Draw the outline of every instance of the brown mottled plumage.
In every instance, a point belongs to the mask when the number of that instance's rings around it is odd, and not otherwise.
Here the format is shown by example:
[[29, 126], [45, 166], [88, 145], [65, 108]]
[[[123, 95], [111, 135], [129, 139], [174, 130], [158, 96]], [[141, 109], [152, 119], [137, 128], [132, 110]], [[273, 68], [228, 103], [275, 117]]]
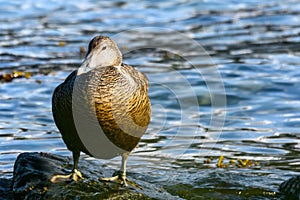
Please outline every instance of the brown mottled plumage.
[[[141, 73], [132, 67], [122, 63], [122, 56], [117, 46], [110, 38], [103, 36], [96, 36], [90, 43], [86, 58], [80, 68], [69, 75], [64, 82], [55, 89], [52, 100], [52, 109], [55, 122], [68, 149], [73, 153], [74, 162], [73, 171], [69, 176], [56, 175], [51, 180], [56, 183], [57, 179], [72, 178], [76, 180], [83, 177], [77, 168], [80, 151], [93, 156], [92, 150], [82, 139], [82, 135], [89, 137], [90, 132], [97, 129], [88, 129], [93, 126], [100, 126], [105, 135], [117, 148], [106, 154], [102, 157], [109, 158], [122, 154], [122, 164], [119, 175], [114, 177], [101, 180], [110, 180], [121, 179], [122, 183], [126, 185], [126, 163], [128, 155], [137, 145], [141, 137], [146, 130], [150, 121], [151, 110], [151, 106], [148, 94], [148, 82], [146, 77]], [[104, 148], [105, 144], [98, 140], [99, 144], [96, 150], [104, 152], [108, 150]], [[87, 127], [84, 132], [79, 132], [81, 127]], [[97, 125], [91, 121], [93, 117], [97, 120]], [[76, 121], [76, 115], [83, 118]]]

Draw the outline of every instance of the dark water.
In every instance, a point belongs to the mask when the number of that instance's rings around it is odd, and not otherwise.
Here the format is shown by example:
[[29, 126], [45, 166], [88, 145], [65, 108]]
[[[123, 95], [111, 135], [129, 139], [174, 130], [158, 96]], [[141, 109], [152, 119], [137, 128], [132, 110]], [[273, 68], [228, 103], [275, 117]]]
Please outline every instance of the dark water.
[[[0, 73], [10, 73], [14, 70], [32, 72], [33, 76], [28, 79], [23, 78], [0, 84], [0, 175], [7, 178], [12, 176], [13, 164], [18, 154], [22, 152], [41, 151], [70, 156], [52, 119], [51, 106], [51, 96], [54, 88], [73, 70], [79, 67], [83, 57], [79, 47], [86, 48], [89, 41], [94, 35], [102, 34], [114, 37], [124, 53], [124, 62], [135, 66], [149, 77], [150, 85], [150, 96], [153, 106], [153, 113], [151, 125], [137, 148], [129, 158], [128, 171], [144, 174], [149, 182], [159, 185], [177, 198], [192, 199], [268, 199], [277, 198], [279, 183], [300, 172], [299, 148], [300, 106], [300, 14], [300, 2], [295, 0], [279, 1], [237, 1], [233, 0], [219, 1], [133, 1], [129, 2], [119, 1], [28, 1], [0, 1]], [[225, 156], [224, 163], [239, 159], [248, 159], [258, 164], [242, 168], [231, 165], [226, 168], [216, 168], [217, 159], [213, 159], [211, 164], [203, 164], [208, 157], [216, 158], [221, 155]], [[99, 165], [115, 168], [119, 167], [119, 158], [111, 160], [99, 160]], [[205, 51], [198, 46], [192, 46], [197, 42], [202, 45]], [[168, 53], [164, 47], [169, 47], [175, 44]]]

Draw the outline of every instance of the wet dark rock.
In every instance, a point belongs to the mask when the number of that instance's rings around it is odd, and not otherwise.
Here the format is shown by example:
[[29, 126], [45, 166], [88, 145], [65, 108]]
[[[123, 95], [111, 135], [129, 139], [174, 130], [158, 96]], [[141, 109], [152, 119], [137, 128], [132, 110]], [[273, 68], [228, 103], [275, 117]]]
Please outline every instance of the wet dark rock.
[[45, 153], [21, 153], [15, 162], [14, 168], [13, 179], [0, 179], [0, 199], [72, 199], [151, 199], [162, 198], [173, 199], [174, 197], [151, 184], [140, 180], [134, 180], [130, 175], [130, 179], [140, 185], [143, 189], [128, 187], [122, 187], [119, 183], [105, 182], [100, 182], [97, 178], [104, 176], [109, 176], [112, 170], [101, 171], [100, 167], [94, 165], [90, 162], [83, 159], [81, 161], [80, 169], [83, 174], [84, 179], [77, 182], [72, 181], [68, 182], [53, 183], [49, 181], [53, 175], [60, 174], [68, 174], [71, 167], [71, 160], [66, 157]]
[[287, 199], [300, 199], [300, 176], [295, 176], [285, 181], [280, 185], [279, 190], [286, 200]]
[[12, 198], [12, 194], [11, 187], [12, 181], [8, 179], [1, 178], [0, 181], [0, 199], [10, 199]]
[[24, 153], [19, 155], [14, 165], [13, 182], [12, 186], [14, 199], [20, 199], [33, 198], [38, 199], [45, 195], [50, 185], [49, 179], [55, 174], [67, 173], [63, 171], [62, 164], [67, 162], [67, 159], [62, 157], [44, 153]]

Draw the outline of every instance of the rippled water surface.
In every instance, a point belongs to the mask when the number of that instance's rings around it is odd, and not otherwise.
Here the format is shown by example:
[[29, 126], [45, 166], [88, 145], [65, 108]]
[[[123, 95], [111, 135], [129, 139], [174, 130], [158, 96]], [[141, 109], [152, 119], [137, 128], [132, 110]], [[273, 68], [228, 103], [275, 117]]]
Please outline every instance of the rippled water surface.
[[[124, 62], [134, 66], [147, 75], [150, 83], [150, 96], [153, 107], [153, 114], [150, 126], [139, 145], [129, 158], [128, 168], [130, 172], [141, 173], [148, 177], [147, 181], [160, 185], [176, 198], [193, 199], [211, 198], [216, 199], [272, 199], [277, 192], [279, 183], [300, 172], [299, 148], [300, 106], [300, 16], [300, 2], [295, 0], [279, 1], [255, 0], [239, 1], [232, 0], [220, 1], [209, 0], [205, 1], [192, 0], [182, 1], [75, 1], [0, 1], [0, 74], [9, 73], [15, 70], [34, 73], [29, 79], [22, 78], [0, 83], [0, 177], [11, 177], [15, 159], [19, 153], [38, 151], [70, 156], [52, 119], [51, 106], [51, 96], [54, 89], [73, 70], [79, 67], [83, 59], [82, 47], [86, 49], [89, 41], [93, 36], [102, 34], [114, 37], [124, 53]], [[257, 163], [244, 168], [231, 165], [225, 168], [216, 168], [217, 158], [224, 155], [224, 163], [247, 159]], [[109, 160], [96, 161], [107, 167], [118, 168], [119, 158]], [[203, 164], [208, 158], [212, 158], [210, 164]], [[202, 45], [205, 51], [198, 46], [196, 42]]]

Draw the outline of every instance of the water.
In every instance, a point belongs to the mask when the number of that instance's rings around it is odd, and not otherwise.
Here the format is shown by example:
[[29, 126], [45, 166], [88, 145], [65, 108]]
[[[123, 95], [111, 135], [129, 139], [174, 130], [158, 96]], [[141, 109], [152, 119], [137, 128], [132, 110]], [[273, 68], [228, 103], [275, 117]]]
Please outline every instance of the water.
[[[149, 182], [159, 185], [173, 195], [188, 199], [202, 199], [206, 198], [221, 199], [272, 199], [277, 192], [279, 183], [300, 172], [299, 148], [300, 106], [300, 73], [298, 69], [300, 64], [300, 31], [299, 22], [300, 2], [295, 0], [281, 1], [213, 1], [181, 0], [160, 2], [146, 1], [133, 1], [129, 2], [117, 1], [34, 1], [0, 1], [0, 73], [10, 73], [14, 70], [33, 72], [33, 76], [28, 79], [23, 78], [0, 84], [0, 176], [7, 178], [12, 176], [13, 164], [18, 154], [22, 152], [41, 151], [70, 156], [52, 119], [51, 106], [51, 97], [53, 90], [70, 72], [78, 67], [82, 61], [84, 54], [80, 52], [80, 47], [86, 48], [89, 41], [94, 35], [103, 34], [115, 37], [123, 52], [125, 62], [135, 66], [149, 77], [150, 84], [150, 96], [153, 107], [152, 121], [138, 148], [129, 156], [128, 171], [144, 174]], [[216, 168], [217, 158], [221, 155], [225, 156], [225, 164], [231, 160], [248, 159], [259, 164], [250, 167], [240, 168], [231, 165], [227, 168]], [[118, 169], [119, 158], [109, 160], [98, 160], [99, 164]], [[173, 43], [177, 44], [177, 52], [167, 52], [162, 49], [145, 47], [168, 47]], [[187, 42], [192, 39], [201, 44], [206, 51], [201, 50]], [[178, 31], [185, 36], [177, 38], [171, 31]], [[215, 157], [210, 164], [204, 164], [205, 159]], [[210, 54], [211, 60], [205, 57], [205, 53]], [[119, 38], [114, 35], [122, 32]]]

